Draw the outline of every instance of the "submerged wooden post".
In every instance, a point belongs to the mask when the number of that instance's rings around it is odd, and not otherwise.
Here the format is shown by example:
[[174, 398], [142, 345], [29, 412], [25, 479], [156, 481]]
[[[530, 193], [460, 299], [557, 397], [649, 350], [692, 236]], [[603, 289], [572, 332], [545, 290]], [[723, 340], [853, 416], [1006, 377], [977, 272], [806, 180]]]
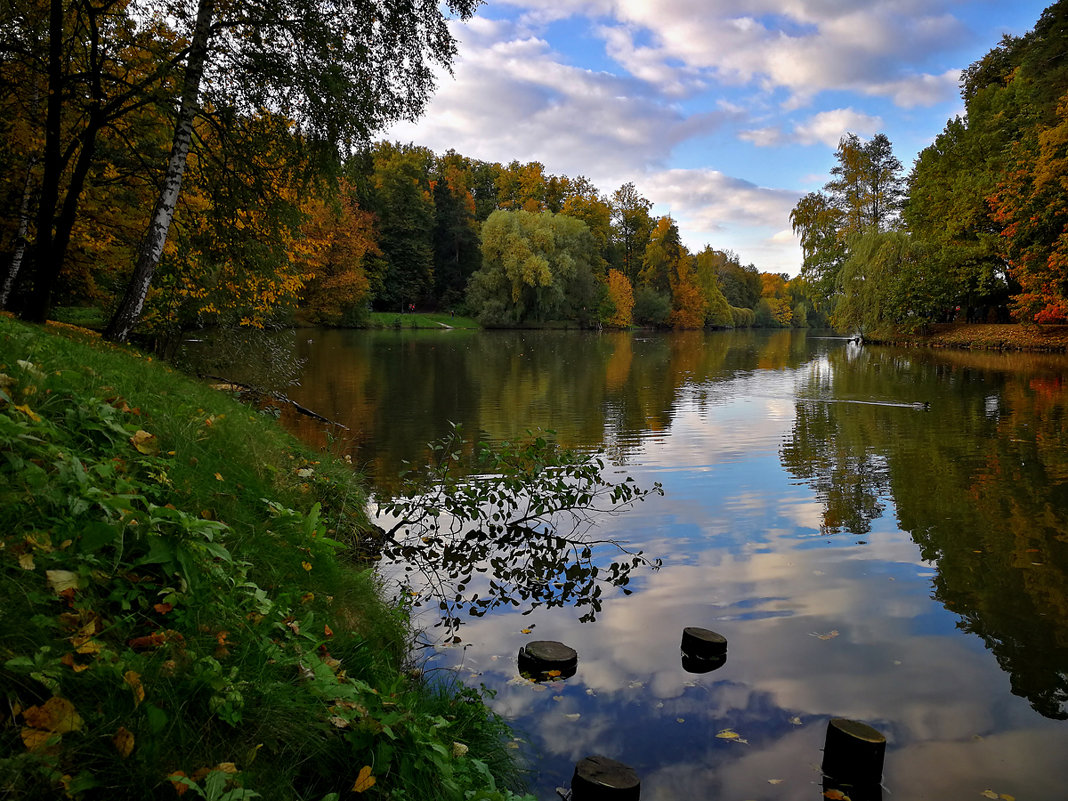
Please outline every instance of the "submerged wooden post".
[[828, 724], [822, 767], [823, 773], [837, 783], [861, 787], [878, 787], [881, 781], [886, 744], [885, 736], [871, 726], [857, 721], [840, 718], [834, 718]]
[[520, 672], [536, 680], [548, 678], [567, 678], [576, 674], [578, 655], [574, 649], [556, 641], [533, 641], [521, 647], [518, 656], [518, 664]]
[[723, 666], [726, 661], [727, 642], [726, 638], [719, 634], [710, 630], [698, 627], [686, 627], [683, 631], [681, 647], [682, 651], [682, 667], [689, 673], [706, 673]]
[[629, 766], [604, 756], [591, 755], [578, 762], [572, 779], [571, 796], [572, 801], [637, 801], [640, 797], [640, 780], [636, 772]]

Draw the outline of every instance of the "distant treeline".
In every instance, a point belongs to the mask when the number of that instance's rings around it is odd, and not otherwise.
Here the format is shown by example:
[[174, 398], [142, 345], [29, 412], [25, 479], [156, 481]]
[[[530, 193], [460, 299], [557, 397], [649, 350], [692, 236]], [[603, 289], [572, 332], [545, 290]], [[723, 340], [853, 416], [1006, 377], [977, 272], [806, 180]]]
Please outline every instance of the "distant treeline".
[[474, 0], [350, 3], [259, 0], [235, 6], [204, 0], [169, 3], [164, 14], [152, 0], [71, 4], [13, 0], [0, 11], [0, 304], [31, 320], [44, 321], [54, 305], [95, 306], [110, 320], [105, 336], [122, 341], [135, 329], [162, 338], [194, 326], [283, 324], [295, 321], [357, 325], [368, 310], [469, 311], [487, 325], [530, 325], [561, 319], [588, 325], [732, 326], [805, 324], [815, 313], [800, 281], [762, 274], [730, 252], [706, 248], [696, 255], [686, 252], [673, 220], [652, 218], [651, 205], [630, 183], [605, 196], [586, 179], [548, 175], [538, 163], [500, 165], [393, 143], [369, 144], [389, 122], [417, 115], [431, 93], [433, 64], [449, 64], [456, 51], [447, 16], [472, 14]]

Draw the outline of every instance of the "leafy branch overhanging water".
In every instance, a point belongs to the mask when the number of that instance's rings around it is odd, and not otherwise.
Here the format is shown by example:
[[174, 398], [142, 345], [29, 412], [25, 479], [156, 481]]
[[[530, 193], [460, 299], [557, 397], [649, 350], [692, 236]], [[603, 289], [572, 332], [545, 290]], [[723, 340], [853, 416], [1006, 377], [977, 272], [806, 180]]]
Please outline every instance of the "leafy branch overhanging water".
[[[408, 470], [395, 497], [379, 499], [373, 512], [384, 529], [382, 556], [403, 566], [416, 606], [435, 601], [441, 613], [441, 623], [451, 635], [462, 623], [462, 614], [478, 617], [495, 608], [525, 606], [524, 615], [541, 606], [585, 608], [581, 620], [593, 620], [601, 609], [603, 585], [626, 589], [633, 570], [643, 565], [657, 569], [662, 561], [628, 549], [623, 541], [590, 535], [600, 519], [620, 513], [652, 495], [664, 495], [660, 483], [641, 489], [630, 475], [618, 482], [606, 478], [604, 457], [559, 448], [551, 431], [529, 431], [521, 440], [492, 446], [465, 441], [460, 426], [454, 425], [445, 437], [429, 445], [431, 452], [427, 465]], [[614, 558], [607, 563], [597, 555], [605, 549], [614, 549]]]

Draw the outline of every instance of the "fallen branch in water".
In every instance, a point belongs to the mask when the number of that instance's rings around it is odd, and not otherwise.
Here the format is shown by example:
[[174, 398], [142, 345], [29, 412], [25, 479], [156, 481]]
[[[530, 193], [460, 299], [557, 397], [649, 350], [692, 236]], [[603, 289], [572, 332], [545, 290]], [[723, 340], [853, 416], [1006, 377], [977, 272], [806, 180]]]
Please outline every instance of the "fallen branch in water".
[[324, 416], [299, 404], [283, 393], [276, 391], [265, 391], [252, 386], [223, 377], [209, 374], [201, 374], [201, 378], [222, 382], [226, 387], [220, 386], [215, 388], [242, 391], [261, 396], [266, 396], [272, 399], [289, 405], [298, 413], [345, 430], [350, 430], [347, 426]]

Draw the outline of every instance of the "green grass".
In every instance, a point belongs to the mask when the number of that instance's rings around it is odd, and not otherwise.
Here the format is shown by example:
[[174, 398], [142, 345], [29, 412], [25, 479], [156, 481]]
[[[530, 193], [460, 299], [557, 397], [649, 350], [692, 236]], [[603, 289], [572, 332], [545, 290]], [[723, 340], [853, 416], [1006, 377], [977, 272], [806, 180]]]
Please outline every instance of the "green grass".
[[269, 419], [135, 351], [110, 345], [86, 331], [61, 325], [42, 330], [0, 317], [0, 693], [0, 796], [18, 800], [56, 797], [125, 799], [193, 797], [296, 799], [348, 798], [357, 779], [376, 779], [363, 798], [422, 799], [509, 798], [518, 774], [506, 751], [507, 729], [469, 690], [429, 688], [404, 663], [410, 636], [404, 612], [383, 603], [375, 574], [354, 558], [367, 541], [363, 482], [346, 463], [305, 450]]
[[446, 312], [438, 313], [423, 313], [403, 314], [379, 312], [373, 312], [368, 315], [367, 327], [374, 328], [394, 328], [435, 329], [445, 330], [447, 328], [477, 329], [481, 326], [473, 317], [453, 316]]
[[52, 319], [63, 323], [96, 330], [102, 330], [109, 321], [105, 318], [103, 310], [95, 307], [78, 306], [54, 307], [51, 315]]

